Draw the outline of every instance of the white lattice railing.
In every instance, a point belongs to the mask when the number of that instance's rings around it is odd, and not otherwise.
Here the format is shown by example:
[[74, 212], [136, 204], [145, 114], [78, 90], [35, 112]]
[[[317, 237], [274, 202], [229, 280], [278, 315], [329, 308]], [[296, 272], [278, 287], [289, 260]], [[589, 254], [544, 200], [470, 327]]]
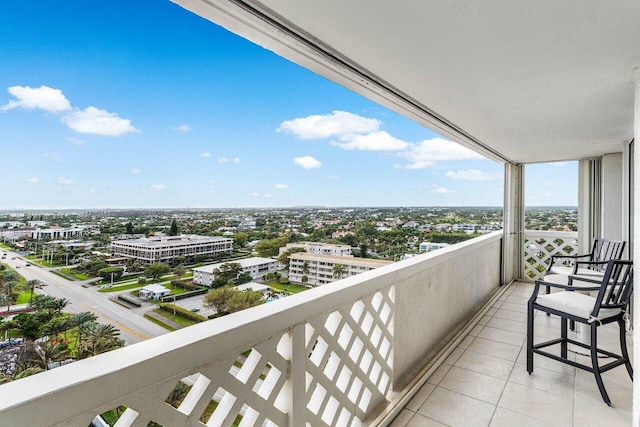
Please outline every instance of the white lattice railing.
[[524, 273], [524, 277], [533, 280], [542, 279], [545, 272], [548, 268], [552, 255], [576, 255], [578, 250], [577, 232], [566, 232], [544, 231], [526, 230], [524, 236], [524, 245], [523, 252], [524, 260], [523, 265]]
[[[494, 233], [429, 254], [396, 263], [252, 309], [196, 325], [121, 349], [0, 386], [0, 425], [57, 426], [86, 426], [98, 415], [115, 408], [123, 411], [116, 427], [139, 426], [346, 426], [371, 425], [378, 415], [393, 405], [398, 393], [429, 361], [427, 357], [442, 348], [444, 341], [496, 290], [499, 283], [501, 233]], [[186, 394], [177, 399], [170, 398], [180, 387]]]

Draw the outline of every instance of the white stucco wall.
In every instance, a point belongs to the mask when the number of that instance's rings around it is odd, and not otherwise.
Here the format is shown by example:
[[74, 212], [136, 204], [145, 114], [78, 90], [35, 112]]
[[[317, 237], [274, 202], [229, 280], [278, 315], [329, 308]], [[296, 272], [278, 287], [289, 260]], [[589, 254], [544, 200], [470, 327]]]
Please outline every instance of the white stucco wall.
[[613, 153], [602, 156], [602, 237], [611, 240], [623, 240], [623, 157], [622, 153]]

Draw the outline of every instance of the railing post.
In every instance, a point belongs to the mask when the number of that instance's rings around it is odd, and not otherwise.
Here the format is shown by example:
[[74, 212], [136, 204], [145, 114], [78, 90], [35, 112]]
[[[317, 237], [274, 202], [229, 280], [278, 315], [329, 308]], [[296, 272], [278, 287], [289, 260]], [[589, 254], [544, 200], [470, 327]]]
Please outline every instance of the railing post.
[[292, 344], [290, 382], [291, 384], [291, 410], [289, 420], [289, 427], [303, 426], [306, 425], [306, 409], [307, 405], [306, 380], [306, 356], [305, 323], [294, 326], [292, 333]]

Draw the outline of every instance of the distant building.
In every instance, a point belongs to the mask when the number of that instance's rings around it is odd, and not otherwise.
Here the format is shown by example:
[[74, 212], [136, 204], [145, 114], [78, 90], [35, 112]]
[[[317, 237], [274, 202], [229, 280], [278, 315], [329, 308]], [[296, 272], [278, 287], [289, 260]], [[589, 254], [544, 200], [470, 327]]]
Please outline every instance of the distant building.
[[252, 230], [256, 228], [256, 220], [249, 218], [247, 218], [241, 222], [238, 226], [238, 230]]
[[34, 239], [50, 240], [57, 239], [65, 239], [78, 238], [82, 237], [83, 232], [84, 228], [74, 227], [63, 228], [61, 227], [54, 227], [56, 228], [43, 229], [37, 228], [32, 232], [31, 237]]
[[[392, 261], [381, 260], [366, 258], [358, 258], [351, 256], [343, 256], [321, 255], [305, 252], [293, 253], [289, 258], [290, 259], [289, 270], [289, 279], [293, 282], [302, 283], [302, 277], [306, 275], [308, 279], [307, 283], [311, 285], [320, 285], [329, 283], [343, 278], [348, 277], [386, 265], [391, 264]], [[343, 271], [340, 276], [336, 276], [334, 268], [338, 264], [342, 265]]]
[[192, 257], [201, 255], [211, 257], [222, 253], [231, 252], [233, 245], [233, 239], [215, 236], [184, 235], [176, 236], [166, 236], [162, 235], [130, 240], [112, 241], [111, 246], [114, 257], [125, 257], [137, 259], [143, 264], [149, 264], [161, 262], [168, 263], [178, 256]]
[[422, 252], [428, 252], [444, 248], [450, 245], [446, 243], [441, 243], [421, 242], [419, 246], [419, 251]]
[[241, 265], [242, 272], [250, 274], [253, 279], [259, 279], [265, 274], [275, 272], [277, 267], [277, 261], [270, 258], [253, 257], [222, 263], [217, 263], [195, 268], [193, 270], [193, 283], [204, 286], [211, 286], [216, 277], [214, 271], [220, 268], [223, 264], [230, 263], [236, 263]]
[[3, 239], [10, 240], [14, 241], [30, 237], [35, 229], [33, 228], [13, 228], [9, 229], [0, 231], [0, 235]]
[[296, 247], [301, 247], [305, 249], [307, 253], [314, 254], [323, 255], [346, 256], [352, 256], [352, 250], [351, 246], [342, 244], [332, 244], [317, 242], [296, 242], [294, 243], [288, 243], [285, 247], [281, 247], [279, 250], [280, 255], [290, 249]]

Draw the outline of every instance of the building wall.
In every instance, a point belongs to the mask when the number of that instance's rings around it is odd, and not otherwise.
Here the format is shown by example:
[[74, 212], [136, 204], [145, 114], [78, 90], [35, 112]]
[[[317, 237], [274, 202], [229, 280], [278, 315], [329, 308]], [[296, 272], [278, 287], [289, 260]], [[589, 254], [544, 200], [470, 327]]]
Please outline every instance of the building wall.
[[[224, 263], [218, 263], [193, 269], [193, 283], [204, 286], [211, 286], [213, 281], [216, 277], [213, 271]], [[245, 266], [242, 266], [242, 271], [251, 275], [253, 279], [260, 279], [265, 273], [275, 272], [277, 268], [277, 262], [274, 260], [271, 260]], [[252, 260], [255, 258], [250, 258], [247, 260]]]
[[[289, 279], [293, 282], [302, 283], [302, 277], [306, 275], [308, 279], [307, 283], [311, 285], [321, 285], [333, 282], [340, 279], [362, 273], [392, 263], [391, 261], [383, 261], [377, 262], [364, 258], [358, 258], [350, 256], [340, 257], [334, 256], [312, 255], [304, 253], [293, 254], [290, 258], [289, 271]], [[334, 267], [340, 263], [344, 269], [341, 277], [335, 277]], [[306, 262], [309, 272], [304, 272], [304, 266]]]

